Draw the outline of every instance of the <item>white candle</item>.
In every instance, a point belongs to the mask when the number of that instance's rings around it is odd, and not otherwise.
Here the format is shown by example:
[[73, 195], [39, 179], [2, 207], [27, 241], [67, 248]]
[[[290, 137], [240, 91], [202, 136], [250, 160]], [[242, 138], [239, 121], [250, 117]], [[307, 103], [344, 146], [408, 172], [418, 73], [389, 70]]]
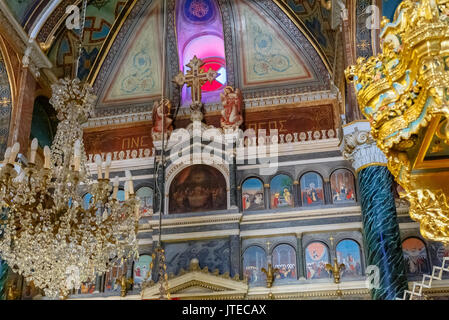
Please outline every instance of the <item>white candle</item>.
[[95, 162], [97, 166], [98, 172], [98, 180], [102, 179], [102, 163], [101, 156], [97, 154], [95, 157]]
[[80, 168], [81, 148], [81, 144], [80, 140], [77, 139], [75, 142], [74, 147], [74, 170], [79, 172]]
[[20, 145], [17, 141], [13, 146], [11, 150], [11, 153], [9, 159], [9, 163], [13, 164], [15, 161], [16, 157], [20, 150]]
[[109, 179], [110, 168], [112, 160], [112, 158], [110, 153], [109, 152], [106, 158], [105, 167], [105, 179]]
[[137, 219], [141, 218], [140, 217], [140, 205], [136, 205], [135, 210], [135, 214]]
[[32, 141], [31, 146], [30, 163], [34, 164], [35, 162], [36, 154], [38, 147], [38, 139], [36, 138], [35, 137]]
[[131, 195], [134, 194], [134, 189], [133, 185], [131, 172], [128, 170], [126, 170], [125, 173], [127, 180], [129, 188], [129, 192]]
[[7, 164], [9, 161], [9, 160], [11, 153], [11, 147], [8, 147], [5, 152], [4, 157], [4, 159], [3, 164]]
[[120, 177], [116, 176], [113, 181], [113, 199], [117, 200], [117, 197], [119, 185], [119, 178]]
[[126, 181], [125, 184], [125, 200], [126, 202], [129, 198], [129, 181]]
[[50, 168], [51, 154], [50, 148], [47, 146], [45, 146], [44, 149], [44, 167], [45, 169], [49, 169]]

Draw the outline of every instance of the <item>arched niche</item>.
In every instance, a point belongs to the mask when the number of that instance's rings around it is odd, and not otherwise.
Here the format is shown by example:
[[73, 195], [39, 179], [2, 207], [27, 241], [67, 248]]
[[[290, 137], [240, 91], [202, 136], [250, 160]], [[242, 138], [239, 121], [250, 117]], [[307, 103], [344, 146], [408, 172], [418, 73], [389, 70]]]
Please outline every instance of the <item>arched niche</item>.
[[330, 263], [329, 249], [327, 245], [320, 241], [313, 241], [306, 246], [305, 251], [306, 279], [322, 279], [329, 278], [329, 274], [326, 270], [325, 267], [327, 263]]
[[126, 276], [127, 270], [127, 266], [128, 265], [124, 264], [121, 266], [112, 266], [109, 271], [105, 273], [104, 280], [104, 292], [109, 293], [113, 292], [116, 293], [120, 293], [121, 286], [115, 281], [119, 279], [124, 275]]
[[270, 182], [270, 205], [271, 209], [275, 209], [285, 207], [294, 207], [293, 179], [288, 175], [284, 174], [280, 174], [273, 177]]
[[202, 164], [196, 164], [184, 168], [177, 173], [173, 175], [173, 179], [169, 182], [168, 199], [168, 213], [173, 214], [178, 213], [203, 212], [221, 210], [227, 210], [229, 201], [229, 188], [227, 180], [221, 171], [214, 167]]
[[330, 179], [332, 194], [332, 201], [334, 204], [343, 203], [354, 203], [356, 200], [356, 192], [355, 185], [354, 176], [350, 170], [344, 169], [336, 169], [331, 175]]
[[272, 258], [272, 262], [273, 268], [278, 268], [279, 272], [276, 276], [276, 280], [288, 280], [288, 279], [292, 280], [297, 278], [296, 251], [294, 247], [288, 244], [278, 244], [273, 250], [271, 254]]
[[349, 239], [343, 239], [337, 244], [336, 248], [336, 252], [337, 260], [339, 264], [345, 264], [345, 269], [341, 275], [343, 279], [360, 278], [363, 274], [361, 256], [361, 251], [360, 246], [355, 240]]
[[250, 177], [245, 180], [242, 184], [241, 188], [242, 192], [242, 211], [248, 211], [261, 210], [265, 209], [264, 198], [264, 188], [262, 180], [256, 177]]
[[418, 276], [422, 274], [430, 273], [430, 263], [426, 245], [420, 238], [416, 237], [410, 237], [405, 239], [402, 243], [403, 256], [405, 261], [406, 269], [407, 276], [411, 277]]
[[248, 284], [251, 286], [264, 286], [266, 283], [266, 278], [265, 274], [260, 270], [267, 267], [267, 256], [265, 250], [259, 246], [254, 245], [247, 248], [246, 249], [243, 254], [243, 274], [248, 280]]
[[325, 199], [324, 195], [323, 180], [319, 174], [315, 172], [307, 172], [301, 176], [300, 180], [301, 192], [302, 206], [309, 206], [320, 205], [324, 204], [324, 199]]
[[143, 186], [137, 190], [136, 195], [140, 200], [141, 202], [141, 208], [140, 206], [141, 213], [141, 217], [150, 216], [153, 211], [154, 192], [152, 188], [145, 186]]
[[152, 257], [149, 255], [141, 255], [138, 260], [134, 262], [133, 269], [133, 289], [141, 289], [143, 282], [148, 281], [150, 281], [152, 276], [151, 273], [151, 269]]

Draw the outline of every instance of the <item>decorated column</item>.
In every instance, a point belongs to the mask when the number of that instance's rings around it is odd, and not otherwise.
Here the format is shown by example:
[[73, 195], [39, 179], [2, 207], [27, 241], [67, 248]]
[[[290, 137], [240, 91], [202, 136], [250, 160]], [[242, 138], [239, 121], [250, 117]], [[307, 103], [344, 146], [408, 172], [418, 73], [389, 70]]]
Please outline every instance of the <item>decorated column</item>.
[[303, 206], [302, 205], [302, 201], [300, 193], [299, 181], [295, 180], [294, 179], [293, 184], [294, 206], [297, 207]]
[[344, 157], [351, 162], [357, 173], [359, 186], [362, 211], [364, 240], [366, 248], [366, 262], [367, 266], [373, 265], [378, 267], [379, 273], [379, 287], [371, 290], [372, 298], [378, 300], [392, 300], [402, 295], [407, 286], [407, 280], [405, 274], [405, 266], [402, 251], [399, 226], [397, 221], [394, 197], [392, 193], [393, 178], [386, 166], [387, 160], [385, 156], [376, 145], [370, 134], [370, 125], [368, 121], [358, 121], [343, 126], [343, 142], [341, 146]]
[[240, 265], [240, 261], [241, 239], [239, 235], [231, 235], [230, 237], [229, 235], [230, 251], [230, 276], [234, 278], [237, 274], [241, 279]]
[[270, 192], [270, 184], [264, 184], [264, 194], [265, 204], [265, 208], [268, 209], [270, 208], [271, 197]]
[[297, 242], [297, 269], [298, 279], [303, 280], [305, 279], [305, 266], [304, 259], [305, 255], [303, 254], [302, 237], [302, 233], [298, 233], [296, 234]]

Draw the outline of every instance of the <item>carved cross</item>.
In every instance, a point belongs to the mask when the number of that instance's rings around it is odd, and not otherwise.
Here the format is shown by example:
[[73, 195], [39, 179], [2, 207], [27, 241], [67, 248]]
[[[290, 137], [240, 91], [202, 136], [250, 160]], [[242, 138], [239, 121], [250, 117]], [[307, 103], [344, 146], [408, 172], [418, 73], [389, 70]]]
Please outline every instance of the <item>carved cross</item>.
[[191, 88], [192, 102], [193, 105], [197, 104], [201, 104], [201, 88], [208, 80], [211, 84], [220, 74], [211, 68], [206, 72], [200, 68], [204, 65], [202, 60], [198, 59], [195, 54], [194, 58], [185, 66], [190, 68], [185, 75], [182, 71], [174, 78], [174, 82], [178, 84], [181, 88], [185, 84]]

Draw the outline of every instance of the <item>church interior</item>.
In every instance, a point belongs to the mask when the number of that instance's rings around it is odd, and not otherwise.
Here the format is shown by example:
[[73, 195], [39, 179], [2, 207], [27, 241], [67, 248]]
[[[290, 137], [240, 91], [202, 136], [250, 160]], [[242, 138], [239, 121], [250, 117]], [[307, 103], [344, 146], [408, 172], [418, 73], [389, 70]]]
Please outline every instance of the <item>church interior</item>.
[[449, 298], [449, 20], [449, 0], [0, 0], [0, 221], [0, 296], [6, 300], [66, 299], [71, 300], [259, 300], [445, 300]]

